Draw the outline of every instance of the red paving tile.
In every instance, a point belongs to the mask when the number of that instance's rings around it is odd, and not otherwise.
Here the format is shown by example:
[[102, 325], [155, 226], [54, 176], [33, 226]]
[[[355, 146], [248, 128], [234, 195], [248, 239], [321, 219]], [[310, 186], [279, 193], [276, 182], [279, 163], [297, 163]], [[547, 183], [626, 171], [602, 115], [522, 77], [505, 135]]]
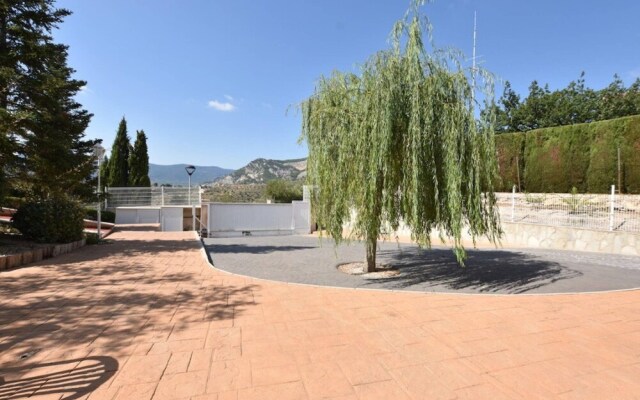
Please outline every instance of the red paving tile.
[[640, 369], [640, 291], [575, 295], [539, 296], [466, 296], [364, 291], [290, 285], [230, 275], [209, 267], [192, 233], [123, 231], [113, 233], [109, 244], [92, 246], [20, 269], [0, 273], [0, 399], [36, 398], [41, 399], [177, 399], [210, 400], [268, 399], [553, 399], [638, 398]]

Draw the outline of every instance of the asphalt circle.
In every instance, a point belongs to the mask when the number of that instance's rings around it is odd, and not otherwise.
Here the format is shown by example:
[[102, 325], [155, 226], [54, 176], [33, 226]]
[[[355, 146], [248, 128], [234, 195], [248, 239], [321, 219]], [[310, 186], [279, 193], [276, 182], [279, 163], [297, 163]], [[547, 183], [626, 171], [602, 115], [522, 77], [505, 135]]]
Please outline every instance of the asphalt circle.
[[392, 265], [400, 270], [400, 274], [386, 279], [369, 279], [360, 275], [347, 275], [337, 270], [337, 265], [347, 262], [362, 261], [365, 255], [364, 244], [357, 242], [336, 247], [330, 239], [307, 236], [249, 236], [245, 237], [203, 239], [205, 248], [216, 268], [236, 274], [277, 281], [337, 287], [457, 293], [518, 294], [551, 293], [580, 293], [640, 288], [640, 257], [597, 253], [536, 249], [467, 249], [468, 257], [465, 267], [459, 267], [450, 249], [438, 246], [428, 249], [422, 249], [415, 245], [406, 243], [380, 242], [378, 246], [378, 262]]

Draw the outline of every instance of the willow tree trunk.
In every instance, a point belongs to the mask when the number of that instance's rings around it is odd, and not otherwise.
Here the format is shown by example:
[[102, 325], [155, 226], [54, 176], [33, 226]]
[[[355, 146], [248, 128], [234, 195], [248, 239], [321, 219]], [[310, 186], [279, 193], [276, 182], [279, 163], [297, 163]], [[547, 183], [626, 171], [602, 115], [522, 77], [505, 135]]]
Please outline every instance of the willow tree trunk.
[[366, 260], [364, 270], [365, 273], [375, 272], [376, 268], [376, 260], [377, 240], [377, 236], [368, 237], [366, 243]]

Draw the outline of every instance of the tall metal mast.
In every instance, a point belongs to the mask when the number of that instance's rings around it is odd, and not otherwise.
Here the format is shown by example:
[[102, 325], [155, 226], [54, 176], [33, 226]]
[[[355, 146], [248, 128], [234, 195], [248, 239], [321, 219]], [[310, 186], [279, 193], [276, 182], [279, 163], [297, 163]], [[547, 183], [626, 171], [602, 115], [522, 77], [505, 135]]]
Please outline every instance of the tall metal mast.
[[474, 22], [473, 39], [472, 62], [472, 103], [475, 101], [476, 77], [476, 35], [477, 31], [476, 16], [477, 12], [475, 10], [474, 12]]

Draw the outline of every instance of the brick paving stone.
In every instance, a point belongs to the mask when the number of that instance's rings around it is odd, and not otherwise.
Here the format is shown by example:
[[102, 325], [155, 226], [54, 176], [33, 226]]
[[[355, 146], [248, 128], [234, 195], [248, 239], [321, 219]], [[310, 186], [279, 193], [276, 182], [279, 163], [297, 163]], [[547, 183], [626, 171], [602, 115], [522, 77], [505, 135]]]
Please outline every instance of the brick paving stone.
[[204, 394], [206, 389], [208, 372], [207, 370], [197, 371], [163, 376], [158, 384], [156, 391], [153, 397], [156, 400], [168, 400], [186, 398]]
[[640, 393], [640, 291], [575, 295], [533, 296], [469, 296], [369, 291], [291, 285], [231, 275], [213, 268], [205, 261], [194, 235], [189, 232], [166, 233], [122, 230], [113, 234], [108, 245], [92, 246], [26, 267], [0, 273], [0, 394], [0, 398], [17, 395], [59, 400], [71, 396], [89, 400], [158, 399], [228, 400], [249, 399], [462, 399], [633, 399]]

